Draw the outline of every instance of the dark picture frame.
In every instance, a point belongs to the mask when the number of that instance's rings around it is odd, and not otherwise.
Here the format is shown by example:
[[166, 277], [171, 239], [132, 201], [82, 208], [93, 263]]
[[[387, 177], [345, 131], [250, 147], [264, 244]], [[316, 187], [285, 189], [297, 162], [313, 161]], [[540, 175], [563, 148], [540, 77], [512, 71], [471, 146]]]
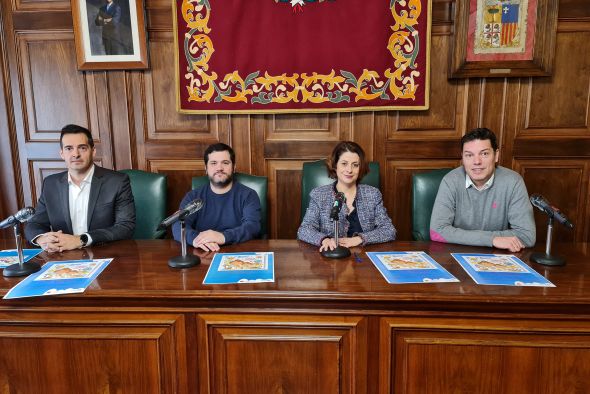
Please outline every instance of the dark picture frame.
[[[513, 77], [548, 76], [552, 74], [556, 35], [559, 0], [524, 0], [520, 3], [526, 3], [528, 7], [521, 7], [520, 11], [526, 22], [519, 21], [517, 32], [524, 31], [522, 42], [520, 50], [511, 48], [509, 44], [504, 44], [504, 32], [500, 33], [504, 24], [508, 27], [509, 23], [505, 23], [502, 15], [496, 16], [498, 23], [488, 21], [484, 21], [483, 12], [490, 12], [490, 8], [484, 8], [484, 0], [455, 1], [454, 38], [450, 56], [449, 77], [454, 78], [483, 77]], [[485, 41], [490, 36], [490, 49], [479, 44]], [[498, 12], [506, 14], [510, 11], [504, 6]], [[492, 46], [500, 48], [495, 50]]]
[[71, 0], [71, 4], [78, 69], [83, 70], [148, 69], [148, 62], [144, 8], [143, 0]]

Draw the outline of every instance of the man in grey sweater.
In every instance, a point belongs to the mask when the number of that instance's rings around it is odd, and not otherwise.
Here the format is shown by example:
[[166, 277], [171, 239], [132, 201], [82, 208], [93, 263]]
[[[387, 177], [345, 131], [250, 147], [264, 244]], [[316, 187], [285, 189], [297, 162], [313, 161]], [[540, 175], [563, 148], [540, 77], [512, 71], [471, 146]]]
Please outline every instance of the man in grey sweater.
[[430, 226], [430, 237], [432, 241], [491, 247], [517, 252], [526, 247], [535, 246], [536, 232], [533, 213], [524, 181], [518, 173], [500, 166], [496, 167], [499, 156], [499, 152], [496, 137], [492, 131], [486, 128], [477, 128], [465, 134], [461, 140], [462, 150], [462, 166], [451, 171], [442, 180], [433, 208]]

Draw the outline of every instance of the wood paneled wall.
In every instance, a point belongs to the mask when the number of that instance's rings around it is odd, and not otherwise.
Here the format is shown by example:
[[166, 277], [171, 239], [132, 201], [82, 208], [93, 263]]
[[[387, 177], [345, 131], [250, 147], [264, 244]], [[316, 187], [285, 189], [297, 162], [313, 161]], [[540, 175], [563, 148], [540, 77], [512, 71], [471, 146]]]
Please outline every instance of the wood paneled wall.
[[[498, 134], [501, 144], [501, 164], [523, 174], [529, 193], [541, 193], [566, 213], [577, 225], [572, 232], [557, 226], [556, 239], [563, 241], [590, 241], [590, 204], [589, 187], [590, 165], [590, 5], [587, 0], [560, 0], [554, 76], [545, 78], [477, 79], [448, 80], [447, 73], [453, 25], [453, 1], [433, 0], [433, 18], [431, 64], [431, 107], [428, 111], [289, 115], [182, 115], [175, 112], [172, 20], [169, 0], [146, 0], [150, 69], [146, 71], [110, 71], [82, 72], [77, 70], [69, 2], [50, 0], [0, 0], [0, 188], [0, 213], [3, 217], [25, 205], [34, 204], [39, 195], [43, 177], [65, 168], [59, 157], [58, 131], [67, 123], [77, 123], [90, 128], [97, 141], [98, 163], [113, 169], [135, 168], [167, 174], [169, 189], [169, 210], [173, 211], [190, 187], [190, 177], [205, 173], [201, 155], [208, 144], [219, 141], [231, 144], [236, 149], [238, 170], [269, 177], [270, 233], [271, 238], [294, 238], [298, 226], [301, 166], [303, 162], [326, 157], [338, 140], [351, 139], [362, 145], [370, 159], [380, 162], [382, 187], [386, 206], [401, 239], [410, 239], [411, 175], [417, 172], [459, 165], [459, 139], [465, 131], [478, 126], [490, 127]], [[545, 218], [537, 212], [538, 240], [545, 239]]]

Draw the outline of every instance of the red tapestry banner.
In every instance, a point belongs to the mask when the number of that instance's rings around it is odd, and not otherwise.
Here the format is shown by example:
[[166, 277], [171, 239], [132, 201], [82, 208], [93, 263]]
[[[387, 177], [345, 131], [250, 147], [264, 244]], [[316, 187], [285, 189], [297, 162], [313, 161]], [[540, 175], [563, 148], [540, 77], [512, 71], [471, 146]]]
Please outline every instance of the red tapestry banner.
[[422, 110], [428, 108], [430, 31], [430, 0], [173, 0], [175, 36], [177, 110], [184, 113], [253, 113], [320, 112], [394, 110]]

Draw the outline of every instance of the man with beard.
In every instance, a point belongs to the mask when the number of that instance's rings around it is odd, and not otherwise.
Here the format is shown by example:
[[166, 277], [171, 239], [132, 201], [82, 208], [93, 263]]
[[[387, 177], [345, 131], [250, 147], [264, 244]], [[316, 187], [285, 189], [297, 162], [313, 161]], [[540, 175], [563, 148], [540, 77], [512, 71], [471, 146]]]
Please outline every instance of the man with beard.
[[[253, 238], [260, 233], [261, 208], [259, 199], [255, 191], [233, 180], [233, 176], [235, 168], [235, 154], [232, 148], [222, 143], [217, 143], [209, 146], [205, 151], [204, 158], [209, 184], [190, 191], [183, 199], [179, 207], [182, 208], [195, 199], [202, 199], [204, 203], [202, 209], [185, 218], [187, 243], [206, 251], [218, 251], [221, 245], [244, 242]], [[180, 242], [180, 223], [176, 222], [173, 226], [174, 239]]]

